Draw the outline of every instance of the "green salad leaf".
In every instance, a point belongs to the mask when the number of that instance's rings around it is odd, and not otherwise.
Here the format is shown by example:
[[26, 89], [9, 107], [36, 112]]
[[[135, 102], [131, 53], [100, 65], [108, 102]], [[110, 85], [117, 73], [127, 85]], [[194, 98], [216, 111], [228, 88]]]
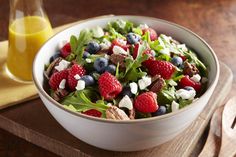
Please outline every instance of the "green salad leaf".
[[101, 112], [102, 113], [102, 117], [106, 117], [105, 116], [106, 109], [108, 109], [108, 106], [102, 100], [95, 103], [91, 102], [87, 96], [85, 95], [84, 91], [77, 91], [75, 92], [74, 92], [64, 98], [61, 103], [62, 103], [64, 107], [72, 110], [78, 112], [84, 112], [91, 109], [95, 109]]
[[190, 100], [180, 99], [179, 102], [179, 107], [180, 109], [183, 108], [188, 105], [192, 103], [192, 100]]
[[158, 103], [162, 105], [171, 104], [173, 100], [176, 100], [175, 94], [176, 90], [174, 87], [167, 87], [163, 89], [158, 93], [158, 100], [157, 98]]
[[78, 38], [77, 38], [73, 35], [71, 36], [70, 41], [70, 42], [72, 53], [76, 55], [76, 61], [81, 64], [83, 63], [83, 58], [82, 58], [83, 56], [84, 48], [87, 43], [92, 40], [92, 36], [93, 36], [91, 32], [89, 31], [90, 30], [84, 29], [83, 30], [82, 29]]

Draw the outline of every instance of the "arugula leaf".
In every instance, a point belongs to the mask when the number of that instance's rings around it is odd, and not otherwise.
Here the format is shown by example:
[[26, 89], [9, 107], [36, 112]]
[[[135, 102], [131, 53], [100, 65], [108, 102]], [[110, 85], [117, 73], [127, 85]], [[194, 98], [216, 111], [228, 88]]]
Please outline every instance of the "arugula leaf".
[[158, 52], [164, 48], [165, 47], [161, 46], [158, 40], [155, 40], [149, 43], [151, 49], [156, 50], [154, 51]]
[[150, 57], [146, 54], [143, 54], [143, 52], [147, 49], [146, 44], [145, 42], [144, 44], [140, 45], [139, 46], [138, 54], [135, 60], [131, 57], [127, 57], [125, 60], [126, 68], [125, 72], [121, 78], [125, 78], [126, 81], [137, 81], [139, 77], [140, 78], [146, 75], [146, 72], [143, 72], [138, 68], [142, 66], [142, 62], [148, 59]]
[[171, 104], [173, 100], [176, 100], [175, 94], [175, 90], [176, 91], [174, 87], [169, 87], [171, 88], [165, 88], [158, 93], [158, 100], [157, 98], [158, 103], [162, 105]]
[[[95, 109], [101, 112], [102, 113], [102, 117], [105, 117], [105, 112], [109, 107], [106, 105], [105, 105], [104, 101], [100, 101], [96, 103], [91, 102], [86, 96], [83, 91], [77, 91], [73, 93], [64, 98], [62, 102], [61, 102], [65, 108], [66, 105], [66, 108], [71, 109], [74, 111], [79, 112], [84, 112], [91, 109]], [[74, 107], [71, 107], [72, 106]]]
[[73, 54], [74, 53], [76, 56], [76, 60], [81, 64], [83, 60], [82, 56], [83, 58], [84, 47], [91, 39], [92, 41], [92, 34], [89, 30], [85, 29], [81, 30], [79, 37], [78, 38], [78, 40], [75, 36], [71, 36], [70, 41], [71, 49]]
[[140, 27], [134, 28], [136, 27], [132, 28], [132, 32], [135, 32], [133, 33], [140, 35], [141, 37], [143, 33], [141, 28]]
[[180, 99], [179, 101], [179, 105], [180, 109], [183, 108], [188, 105], [192, 103], [192, 100], [190, 100]]
[[133, 23], [131, 22], [118, 19], [118, 20], [115, 21], [110, 23], [110, 24], [115, 30], [116, 31], [122, 34], [126, 34], [132, 31], [133, 25]]

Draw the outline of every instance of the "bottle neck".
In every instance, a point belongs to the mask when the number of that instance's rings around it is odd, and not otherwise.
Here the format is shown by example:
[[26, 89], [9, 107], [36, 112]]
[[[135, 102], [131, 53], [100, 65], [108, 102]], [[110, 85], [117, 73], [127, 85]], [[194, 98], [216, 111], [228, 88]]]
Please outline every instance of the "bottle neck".
[[15, 20], [13, 19], [21, 18], [25, 16], [39, 16], [44, 17], [45, 15], [44, 13], [42, 0], [10, 0], [10, 20]]

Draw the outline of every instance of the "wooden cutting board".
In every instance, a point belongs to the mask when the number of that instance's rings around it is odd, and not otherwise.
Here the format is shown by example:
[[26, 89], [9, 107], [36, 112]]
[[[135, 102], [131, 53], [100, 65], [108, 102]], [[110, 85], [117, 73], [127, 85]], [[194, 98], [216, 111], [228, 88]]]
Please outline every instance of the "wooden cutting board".
[[19, 137], [20, 137], [32, 143], [44, 148], [61, 156], [71, 157], [82, 156], [84, 157], [91, 156], [107, 157], [116, 156], [143, 157], [144, 156], [153, 157], [158, 155], [160, 157], [170, 157], [174, 156], [177, 157], [190, 156], [190, 154], [194, 154], [195, 148], [198, 142], [210, 119], [212, 114], [217, 106], [222, 105], [230, 90], [232, 85], [232, 80], [233, 76], [231, 71], [225, 64], [221, 63], [220, 68], [221, 70], [219, 82], [210, 100], [205, 108], [198, 118], [182, 133], [178, 136], [172, 140], [166, 143], [161, 145], [154, 148], [143, 151], [126, 153], [124, 152], [115, 152], [103, 150], [89, 145], [77, 139], [71, 135], [58, 124], [49, 113], [44, 106], [41, 100], [39, 99], [32, 100], [0, 111], [0, 127]]

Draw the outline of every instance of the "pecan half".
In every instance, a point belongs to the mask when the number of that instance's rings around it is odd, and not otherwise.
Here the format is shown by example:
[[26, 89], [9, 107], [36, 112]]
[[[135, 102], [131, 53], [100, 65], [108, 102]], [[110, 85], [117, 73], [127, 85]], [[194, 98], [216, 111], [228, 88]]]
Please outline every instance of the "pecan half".
[[129, 117], [131, 120], [135, 119], [135, 109], [134, 108], [131, 110], [129, 110]]
[[56, 59], [51, 63], [50, 64], [44, 73], [45, 77], [48, 79], [49, 79], [54, 70], [54, 67], [59, 64], [59, 62], [63, 59], [60, 57]]
[[113, 106], [109, 107], [106, 111], [106, 117], [107, 119], [120, 120], [130, 120], [130, 119], [123, 110], [122, 110], [115, 106]]
[[152, 77], [152, 83], [149, 87], [150, 91], [155, 92], [153, 93], [157, 93], [160, 92], [163, 87], [165, 83], [164, 79], [159, 75], [154, 75], [156, 76]]
[[57, 101], [59, 101], [64, 97], [70, 93], [68, 91], [64, 89], [60, 89], [58, 88], [52, 95], [53, 99]]
[[195, 65], [193, 64], [187, 63], [189, 62], [184, 62], [184, 67], [183, 72], [185, 75], [189, 75], [191, 77], [194, 75], [199, 73], [199, 71]]
[[119, 65], [121, 68], [125, 68], [125, 60], [126, 56], [125, 55], [117, 54], [112, 54], [110, 57], [111, 62], [116, 65], [119, 63]]

